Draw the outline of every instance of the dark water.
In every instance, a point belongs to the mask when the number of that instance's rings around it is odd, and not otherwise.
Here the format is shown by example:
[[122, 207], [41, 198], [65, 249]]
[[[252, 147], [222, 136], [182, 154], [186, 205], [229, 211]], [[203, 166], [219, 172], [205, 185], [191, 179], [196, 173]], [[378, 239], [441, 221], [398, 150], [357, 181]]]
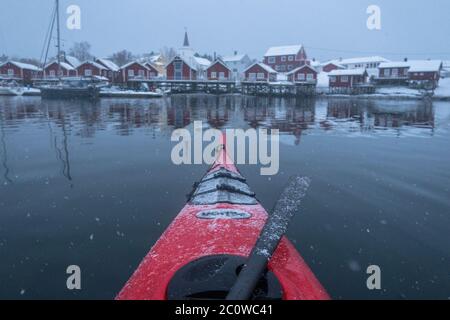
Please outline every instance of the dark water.
[[[282, 134], [280, 149], [280, 173], [272, 178], [259, 176], [259, 166], [240, 166], [241, 170], [265, 207], [271, 209], [280, 191], [292, 174], [303, 174], [312, 178], [312, 186], [304, 203], [304, 211], [296, 217], [289, 231], [289, 236], [333, 298], [377, 299], [382, 298], [428, 298], [449, 299], [450, 290], [450, 104], [409, 101], [287, 100], [255, 98], [202, 96], [176, 96], [163, 100], [103, 100], [97, 103], [42, 102], [39, 98], [0, 98], [0, 298], [113, 298], [151, 247], [185, 203], [185, 196], [208, 166], [174, 166], [170, 160], [171, 147], [170, 136], [174, 128], [191, 127], [194, 120], [202, 120], [217, 128], [277, 127]], [[66, 267], [79, 264], [82, 271], [82, 290], [74, 293], [66, 289]], [[380, 265], [382, 273], [382, 291], [369, 291], [366, 286], [366, 268], [373, 264]]]

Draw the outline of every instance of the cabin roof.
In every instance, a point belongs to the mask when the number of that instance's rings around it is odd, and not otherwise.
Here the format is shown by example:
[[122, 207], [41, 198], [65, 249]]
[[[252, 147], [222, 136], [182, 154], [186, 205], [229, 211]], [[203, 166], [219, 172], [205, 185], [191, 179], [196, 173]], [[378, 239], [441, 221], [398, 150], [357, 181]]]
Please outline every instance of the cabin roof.
[[244, 70], [244, 72], [248, 71], [251, 68], [256, 65], [258, 65], [267, 71], [267, 72], [272, 73], [276, 73], [278, 72], [274, 70], [274, 69], [267, 65], [261, 62], [256, 62], [252, 64]]
[[116, 72], [120, 70], [120, 67], [114, 63], [114, 62], [108, 59], [102, 58], [98, 58], [97, 61], [98, 61], [112, 71]]
[[144, 64], [140, 62], [135, 60], [136, 61], [133, 61], [129, 62], [121, 67], [120, 68], [120, 69], [124, 69], [134, 64], [137, 64], [148, 70], [148, 67], [144, 65]]
[[287, 73], [287, 75], [293, 74], [305, 68], [307, 68], [311, 70], [316, 73], [318, 72], [311, 66], [309, 65], [304, 65], [302, 66], [301, 66]]
[[280, 46], [271, 47], [269, 48], [264, 56], [266, 57], [273, 56], [291, 55], [295, 55], [299, 53], [303, 46], [303, 45], [299, 44], [301, 45]]
[[41, 71], [41, 68], [38, 67], [34, 65], [20, 62], [9, 60], [0, 65], [1, 66], [6, 65], [4, 64], [10, 63], [16, 66], [21, 69], [23, 69], [35, 71]]
[[436, 60], [414, 60], [410, 62], [410, 68], [408, 72], [438, 72], [441, 70], [442, 66], [442, 61]]
[[212, 62], [208, 68], [208, 69], [212, 67], [213, 66], [218, 63], [222, 65], [226, 68], [231, 71], [231, 70], [227, 64], [223, 61], [221, 61], [223, 60], [219, 58], [217, 59], [213, 62]]

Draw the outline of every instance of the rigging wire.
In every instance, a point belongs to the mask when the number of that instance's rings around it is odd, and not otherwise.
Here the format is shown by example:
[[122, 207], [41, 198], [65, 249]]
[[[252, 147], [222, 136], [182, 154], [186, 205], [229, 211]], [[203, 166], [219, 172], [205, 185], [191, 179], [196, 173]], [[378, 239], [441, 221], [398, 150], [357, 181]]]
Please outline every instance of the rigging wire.
[[42, 63], [42, 68], [44, 68], [46, 64], [48, 56], [49, 48], [51, 43], [55, 20], [56, 10], [56, 6], [54, 6], [52, 12], [50, 19], [49, 27], [48, 27], [46, 35], [44, 40], [44, 44], [41, 53], [40, 60]]

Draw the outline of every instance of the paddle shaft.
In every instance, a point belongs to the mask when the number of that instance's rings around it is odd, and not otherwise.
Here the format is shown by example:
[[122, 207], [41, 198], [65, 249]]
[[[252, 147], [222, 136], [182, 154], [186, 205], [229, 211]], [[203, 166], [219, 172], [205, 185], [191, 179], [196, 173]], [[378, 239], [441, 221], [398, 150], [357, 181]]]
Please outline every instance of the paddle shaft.
[[311, 181], [308, 178], [295, 176], [291, 178], [278, 201], [277, 202], [273, 212], [268, 218], [250, 255], [247, 262], [242, 269], [235, 284], [231, 289], [226, 300], [250, 300], [254, 290], [267, 268], [268, 263], [288, 228], [289, 224], [293, 217], [300, 207], [301, 201], [304, 197]]

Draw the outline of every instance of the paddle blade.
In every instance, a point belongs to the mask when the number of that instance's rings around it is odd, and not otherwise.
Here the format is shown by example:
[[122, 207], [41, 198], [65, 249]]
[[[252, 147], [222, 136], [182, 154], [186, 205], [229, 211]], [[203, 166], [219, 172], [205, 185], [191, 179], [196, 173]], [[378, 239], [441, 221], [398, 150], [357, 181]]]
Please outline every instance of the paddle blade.
[[273, 212], [269, 217], [250, 255], [246, 264], [242, 269], [236, 282], [227, 296], [227, 300], [249, 300], [259, 280], [265, 271], [268, 263], [282, 238], [286, 232], [290, 222], [295, 214], [299, 211], [302, 200], [305, 196], [310, 184], [310, 179], [306, 177], [294, 176], [289, 181], [276, 204]]

